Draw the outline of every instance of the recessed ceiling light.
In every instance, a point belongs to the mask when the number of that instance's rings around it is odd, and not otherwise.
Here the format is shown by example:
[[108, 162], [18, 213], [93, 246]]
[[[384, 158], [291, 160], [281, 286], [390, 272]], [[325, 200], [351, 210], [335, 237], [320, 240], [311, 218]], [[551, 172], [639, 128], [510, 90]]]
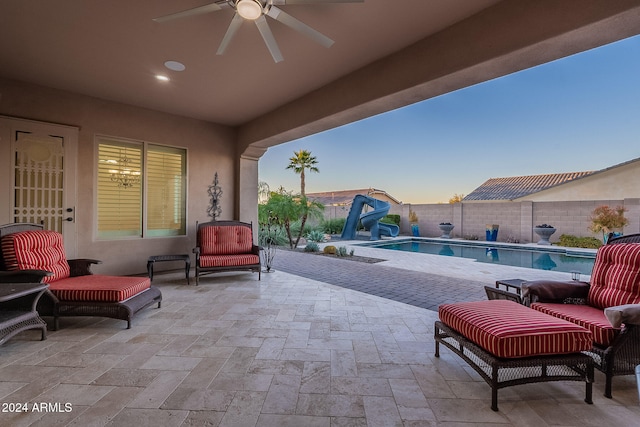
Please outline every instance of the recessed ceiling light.
[[186, 69], [185, 65], [177, 61], [175, 61], [169, 60], [171, 61], [167, 61], [164, 63], [165, 67], [173, 71], [183, 71]]
[[170, 80], [167, 76], [161, 75], [156, 75], [155, 78], [161, 81], [165, 81], [165, 82]]

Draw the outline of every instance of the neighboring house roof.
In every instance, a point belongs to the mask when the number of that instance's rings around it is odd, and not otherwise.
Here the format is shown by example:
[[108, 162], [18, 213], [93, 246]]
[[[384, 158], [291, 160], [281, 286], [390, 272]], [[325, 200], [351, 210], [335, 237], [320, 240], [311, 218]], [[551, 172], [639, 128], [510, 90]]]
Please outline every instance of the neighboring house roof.
[[383, 195], [395, 204], [401, 204], [402, 202], [394, 198], [383, 190], [372, 188], [366, 188], [368, 189], [345, 190], [314, 193], [307, 193], [306, 195], [308, 199], [313, 200], [327, 206], [343, 206], [350, 205], [352, 202], [354, 197], [359, 194], [371, 196], [375, 198], [378, 195]]
[[513, 200], [522, 197], [559, 185], [596, 173], [593, 171], [586, 171], [584, 172], [578, 172], [550, 174], [511, 177], [501, 178], [492, 178], [488, 180], [465, 197], [462, 201], [481, 200]]

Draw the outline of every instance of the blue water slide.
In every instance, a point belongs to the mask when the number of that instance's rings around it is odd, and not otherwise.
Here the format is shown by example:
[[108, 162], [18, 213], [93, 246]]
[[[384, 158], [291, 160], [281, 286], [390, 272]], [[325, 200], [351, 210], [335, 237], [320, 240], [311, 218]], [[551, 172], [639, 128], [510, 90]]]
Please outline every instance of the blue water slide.
[[[394, 237], [398, 235], [399, 231], [399, 227], [394, 224], [381, 223], [378, 221], [387, 214], [390, 208], [389, 202], [384, 201], [363, 195], [356, 195], [353, 200], [352, 205], [346, 220], [341, 237], [344, 239], [355, 239], [358, 221], [361, 221], [363, 226], [371, 231], [371, 240], [379, 240], [381, 236], [389, 236]], [[365, 204], [366, 204], [374, 209], [361, 215], [362, 209]]]

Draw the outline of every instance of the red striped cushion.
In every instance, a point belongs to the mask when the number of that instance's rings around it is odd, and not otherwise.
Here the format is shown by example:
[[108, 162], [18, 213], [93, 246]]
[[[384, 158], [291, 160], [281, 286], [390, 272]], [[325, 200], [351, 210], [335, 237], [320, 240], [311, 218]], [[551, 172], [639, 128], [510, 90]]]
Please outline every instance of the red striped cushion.
[[592, 349], [592, 336], [590, 331], [573, 323], [547, 315], [511, 301], [503, 300], [484, 300], [471, 302], [439, 305], [439, 314], [441, 321], [497, 357], [506, 358], [515, 358], [531, 356], [571, 353]]
[[614, 244], [602, 246], [598, 251], [591, 277], [588, 304], [601, 309], [619, 305], [640, 303], [640, 244], [626, 243], [628, 244]]
[[53, 273], [53, 275], [44, 278], [44, 282], [52, 282], [70, 276], [70, 269], [66, 259], [62, 235], [58, 232], [46, 230], [35, 230], [33, 231], [26, 231], [10, 234], [2, 237], [1, 243], [3, 256], [5, 260], [6, 268], [13, 271], [30, 269], [45, 270]]
[[225, 255], [246, 253], [250, 253], [252, 248], [252, 232], [249, 227], [241, 226], [208, 226], [199, 228], [199, 240], [201, 247], [201, 255]]
[[532, 303], [531, 308], [539, 311], [577, 324], [588, 329], [592, 332], [594, 342], [601, 345], [608, 347], [613, 340], [619, 333], [619, 329], [613, 328], [607, 319], [602, 309], [584, 305], [541, 303]]
[[237, 266], [258, 264], [260, 261], [258, 255], [250, 254], [241, 254], [237, 255], [210, 255], [200, 256], [200, 266], [205, 268], [208, 267], [216, 267]]
[[146, 277], [112, 276], [98, 275], [87, 275], [85, 276], [69, 277], [50, 284], [49, 288], [57, 298], [63, 301], [118, 302], [122, 302], [150, 288], [150, 279]]

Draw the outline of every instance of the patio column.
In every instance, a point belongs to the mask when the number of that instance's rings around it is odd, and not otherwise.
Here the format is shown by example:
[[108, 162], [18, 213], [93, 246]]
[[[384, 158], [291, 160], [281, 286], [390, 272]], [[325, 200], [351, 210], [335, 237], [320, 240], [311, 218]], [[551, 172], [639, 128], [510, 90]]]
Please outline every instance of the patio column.
[[266, 151], [266, 149], [257, 149], [250, 147], [239, 158], [236, 201], [237, 199], [237, 216], [240, 221], [253, 223], [254, 241], [257, 241], [258, 219], [258, 163], [259, 159]]

